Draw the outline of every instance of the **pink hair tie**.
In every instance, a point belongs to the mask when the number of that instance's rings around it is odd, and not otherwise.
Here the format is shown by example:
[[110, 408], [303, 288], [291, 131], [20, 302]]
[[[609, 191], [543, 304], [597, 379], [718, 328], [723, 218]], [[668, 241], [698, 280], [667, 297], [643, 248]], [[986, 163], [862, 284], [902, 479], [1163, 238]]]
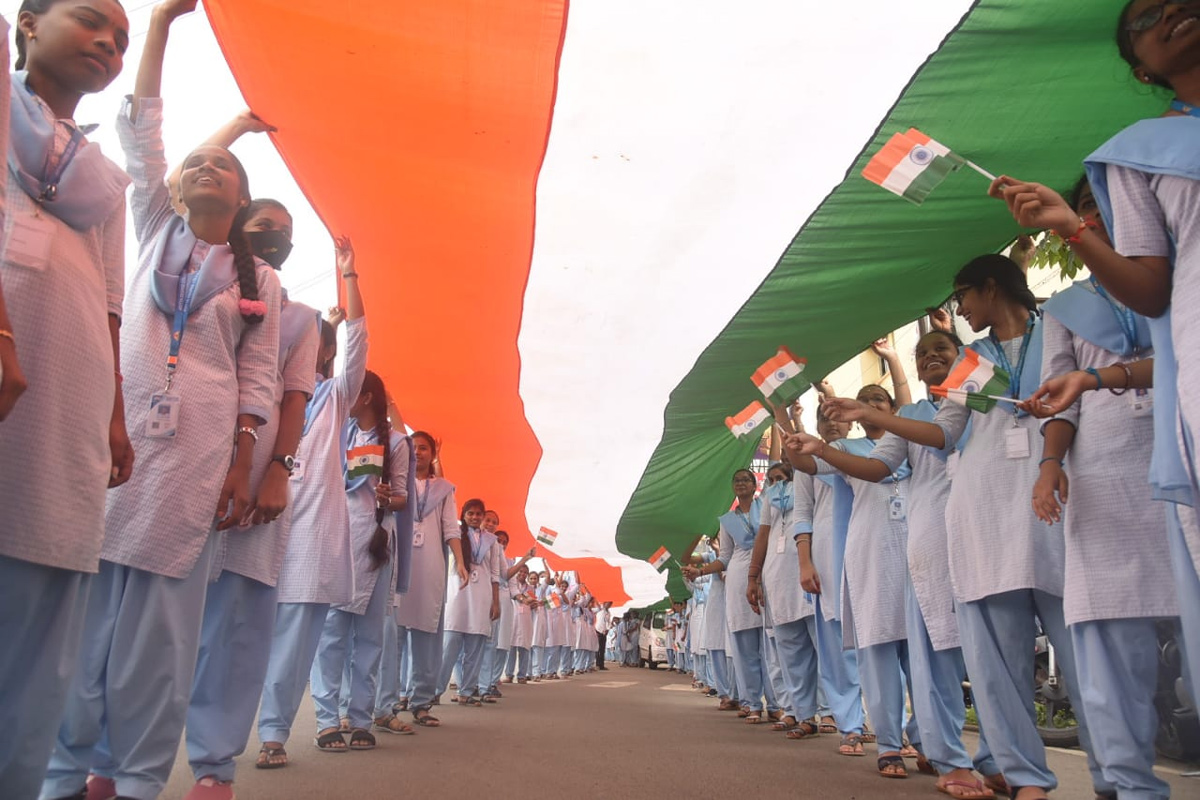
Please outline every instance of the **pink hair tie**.
[[252, 300], [243, 298], [239, 300], [239, 311], [243, 316], [250, 317], [258, 317], [265, 318], [267, 311], [267, 306], [265, 302], [260, 300]]

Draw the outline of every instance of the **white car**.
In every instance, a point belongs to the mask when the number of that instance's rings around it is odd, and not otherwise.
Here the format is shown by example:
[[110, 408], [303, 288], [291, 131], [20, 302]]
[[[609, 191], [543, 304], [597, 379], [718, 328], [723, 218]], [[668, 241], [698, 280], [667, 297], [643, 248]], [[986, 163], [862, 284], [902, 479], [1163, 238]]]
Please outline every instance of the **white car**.
[[656, 611], [642, 620], [639, 636], [638, 646], [640, 663], [655, 669], [667, 661], [666, 633], [664, 629], [665, 611]]

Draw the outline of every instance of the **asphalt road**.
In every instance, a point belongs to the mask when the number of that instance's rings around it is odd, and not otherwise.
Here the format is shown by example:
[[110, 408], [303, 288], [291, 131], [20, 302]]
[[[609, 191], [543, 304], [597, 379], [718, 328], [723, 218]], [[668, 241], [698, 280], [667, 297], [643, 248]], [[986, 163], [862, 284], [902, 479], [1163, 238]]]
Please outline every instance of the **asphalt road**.
[[[939, 797], [932, 778], [916, 774], [905, 780], [883, 779], [874, 772], [874, 745], [867, 745], [867, 758], [848, 758], [837, 754], [838, 736], [790, 742], [764, 725], [749, 726], [692, 690], [684, 676], [638, 668], [612, 668], [565, 681], [504, 687], [505, 697], [497, 705], [475, 708], [450, 705], [435, 708], [444, 725], [438, 729], [419, 729], [416, 736], [377, 735], [379, 747], [371, 752], [323, 753], [313, 747], [314, 724], [310, 704], [303, 705], [289, 749], [291, 764], [282, 770], [255, 770], [256, 738], [239, 761], [235, 787], [239, 800], [308, 800], [408, 798], [496, 800], [503, 798], [578, 800], [585, 798], [738, 798], [751, 793], [757, 798], [886, 798], [890, 800]], [[1051, 751], [1049, 759], [1061, 782], [1055, 800], [1094, 800], [1084, 758], [1078, 751]], [[1200, 797], [1200, 779], [1179, 777], [1185, 765], [1163, 764], [1162, 773], [1177, 800]], [[191, 786], [192, 778], [182, 751], [164, 800], [180, 800]]]

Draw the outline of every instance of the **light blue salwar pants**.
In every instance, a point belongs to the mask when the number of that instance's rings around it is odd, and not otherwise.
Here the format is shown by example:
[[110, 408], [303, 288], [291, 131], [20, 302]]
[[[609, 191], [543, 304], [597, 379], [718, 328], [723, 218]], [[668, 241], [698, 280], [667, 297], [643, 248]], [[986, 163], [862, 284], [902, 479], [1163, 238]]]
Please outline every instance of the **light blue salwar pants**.
[[767, 667], [764, 656], [765, 633], [762, 628], [751, 628], [744, 630], [732, 632], [731, 637], [733, 648], [734, 669], [743, 706], [753, 711], [763, 711], [764, 696], [768, 712], [777, 710], [777, 703], [767, 675]]
[[974, 760], [969, 756], [962, 740], [962, 731], [967, 715], [962, 682], [967, 672], [960, 647], [935, 651], [910, 582], [906, 606], [911, 692], [913, 712], [919, 726], [921, 751], [941, 775], [956, 769], [974, 769], [984, 776], [996, 775], [999, 771], [982, 732]]
[[441, 674], [438, 681], [438, 696], [444, 693], [450, 681], [451, 674], [460, 654], [463, 658], [462, 676], [458, 686], [458, 694], [462, 696], [473, 696], [476, 692], [487, 636], [482, 634], [470, 634], [453, 631], [446, 631]]
[[786, 700], [781, 703], [796, 720], [806, 720], [816, 715], [819, 709], [817, 697], [819, 678], [817, 646], [810, 636], [809, 623], [812, 617], [774, 625], [774, 642]]
[[7, 733], [0, 738], [0, 786], [4, 786], [4, 795], [15, 800], [32, 800], [38, 796], [59, 728], [59, 724], [80, 659], [80, 648], [92, 575], [35, 564], [31, 562], [0, 556], [0, 675], [0, 729]]
[[831, 713], [840, 732], [844, 735], [862, 733], [864, 724], [863, 699], [856, 651], [843, 649], [843, 634], [840, 620], [826, 620], [822, 612], [820, 595], [814, 595], [816, 634], [820, 679]]
[[506, 676], [513, 680], [528, 679], [529, 673], [530, 649], [526, 647], [515, 646], [509, 649], [509, 654], [506, 666]]
[[262, 689], [262, 696], [258, 719], [258, 734], [260, 742], [276, 742], [284, 744], [289, 740], [291, 729], [304, 694], [330, 605], [321, 603], [279, 603], [276, 610], [268, 666]]
[[730, 683], [729, 670], [729, 659], [724, 650], [710, 650], [708, 660], [708, 670], [710, 678], [710, 686], [716, 689], [720, 698], [729, 699], [733, 697], [733, 689]]
[[1170, 796], [1170, 786], [1152, 772], [1156, 757], [1155, 741], [1159, 722], [1154, 702], [1158, 679], [1158, 640], [1156, 619], [1141, 618], [1078, 622], [1069, 627], [1076, 657], [1079, 677], [1079, 696], [1085, 711], [1091, 735], [1092, 754], [1099, 765], [1106, 782], [1115, 787], [1121, 800], [1164, 800]]
[[[1200, 698], [1200, 579], [1183, 533], [1179, 507], [1173, 503], [1168, 503], [1167, 514], [1169, 543], [1173, 573], [1178, 594], [1180, 612], [1181, 644], [1184, 656], [1184, 676], [1187, 681], [1192, 698]], [[1182, 513], [1193, 514], [1191, 510], [1184, 509]]]
[[490, 650], [485, 652], [481, 668], [481, 672], [479, 680], [479, 694], [482, 695], [498, 688], [503, 669], [507, 661], [509, 650], [501, 649], [493, 646]]
[[530, 648], [531, 669], [532, 677], [540, 677], [542, 674], [542, 666], [544, 662], [546, 648], [543, 646], [534, 646]]
[[858, 648], [858, 664], [862, 690], [875, 734], [879, 754], [902, 750], [905, 722], [905, 674], [907, 667], [907, 643], [904, 639]]
[[[381, 570], [364, 613], [356, 614], [334, 608], [329, 609], [310, 676], [311, 689], [318, 731], [339, 727], [340, 704], [343, 693], [348, 694], [346, 712], [352, 729], [370, 729], [374, 716], [378, 670], [382, 656], [385, 618], [391, 613], [388, 604], [390, 572]], [[349, 691], [343, 690], [343, 675], [348, 664], [350, 670]]]
[[235, 759], [245, 751], [254, 722], [268, 667], [277, 605], [275, 588], [241, 575], [226, 571], [208, 586], [199, 650], [186, 723], [186, 741], [190, 767], [196, 780], [209, 776], [225, 782], [234, 781]]
[[104, 760], [106, 777], [114, 779], [119, 795], [137, 800], [156, 800], [165, 785], [175, 760], [185, 723], [197, 656], [208, 580], [220, 536], [213, 530], [189, 576], [177, 579], [102, 560], [90, 587], [79, 666], [70, 693], [41, 794], [43, 798], [65, 797], [80, 791], [97, 762]]
[[411, 667], [408, 630], [397, 625], [395, 621], [395, 616], [390, 609], [384, 618], [383, 627], [382, 652], [379, 670], [379, 679], [375, 704], [376, 717], [394, 712], [402, 698], [407, 699], [411, 694]]
[[407, 631], [409, 659], [411, 666], [411, 682], [410, 709], [414, 711], [430, 709], [434, 699], [440, 695], [438, 684], [443, 663], [444, 650], [442, 633], [424, 631], [413, 628], [399, 628], [398, 633], [402, 638]]
[[[1029, 698], [1034, 682], [1035, 614], [1055, 648], [1057, 661], [1070, 696], [1078, 697], [1073, 645], [1064, 623], [1061, 598], [1038, 590], [1027, 589], [1007, 592], [956, 606], [963, 654], [970, 678], [982, 728], [997, 764], [1011, 787], [1036, 786], [1048, 791], [1057, 786], [1057, 779], [1047, 766], [1044, 747], [1036, 727], [1035, 710]], [[1079, 726], [1081, 745], [1086, 752], [1091, 753], [1085, 710], [1079, 702], [1073, 706]], [[1115, 791], [1104, 779], [1090, 754], [1088, 760], [1094, 788], [1098, 794], [1110, 794]]]

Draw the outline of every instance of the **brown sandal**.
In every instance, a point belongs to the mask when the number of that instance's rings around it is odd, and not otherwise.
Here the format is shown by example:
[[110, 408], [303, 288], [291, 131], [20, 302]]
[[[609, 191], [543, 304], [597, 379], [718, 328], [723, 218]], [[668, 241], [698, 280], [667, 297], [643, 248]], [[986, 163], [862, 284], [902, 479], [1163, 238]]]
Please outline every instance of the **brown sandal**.
[[394, 714], [388, 714], [381, 717], [375, 718], [373, 722], [375, 728], [383, 732], [400, 735], [411, 735], [415, 734], [415, 729], [403, 722]]
[[277, 769], [286, 767], [288, 764], [288, 757], [286, 751], [282, 745], [274, 743], [262, 745], [255, 763], [256, 768], [263, 769]]
[[762, 711], [749, 711], [743, 720], [745, 724], [756, 725], [762, 722]]
[[792, 715], [787, 715], [772, 724], [771, 729], [778, 732], [787, 732], [796, 728], [798, 724], [796, 719]]
[[812, 721], [806, 720], [799, 723], [794, 729], [787, 731], [785, 735], [788, 740], [800, 740], [815, 737], [819, 735], [819, 728]]
[[877, 759], [877, 768], [881, 777], [897, 779], [906, 779], [908, 775], [903, 756], [893, 752], [893, 753], [880, 756]]
[[839, 754], [846, 756], [857, 757], [864, 757], [865, 753], [862, 742], [862, 735], [855, 733], [851, 733], [843, 736], [838, 749]]

